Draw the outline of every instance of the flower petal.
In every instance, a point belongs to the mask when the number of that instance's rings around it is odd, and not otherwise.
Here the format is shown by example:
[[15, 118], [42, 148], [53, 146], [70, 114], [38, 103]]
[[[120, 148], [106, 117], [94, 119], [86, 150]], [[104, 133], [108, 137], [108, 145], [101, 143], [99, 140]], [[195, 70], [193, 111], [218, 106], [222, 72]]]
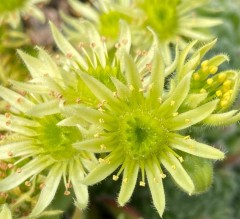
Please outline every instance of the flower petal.
[[43, 157], [38, 157], [29, 162], [24, 166], [22, 167], [20, 172], [19, 173], [17, 172], [13, 173], [7, 177], [0, 181], [0, 191], [6, 191], [14, 188], [21, 184], [24, 181], [31, 176], [37, 174], [52, 164], [53, 164], [54, 161], [47, 156], [41, 156]]
[[159, 113], [162, 117], [164, 116], [171, 115], [178, 110], [178, 109], [186, 98], [190, 88], [190, 84], [191, 74], [189, 74], [185, 76], [178, 85], [173, 91], [169, 97], [163, 102], [159, 109]]
[[200, 122], [209, 116], [215, 109], [217, 105], [218, 101], [219, 100], [214, 100], [210, 102], [209, 102], [194, 109], [183, 113], [176, 116], [167, 120], [167, 126], [171, 131], [175, 130], [179, 130], [184, 129], [197, 123]]
[[151, 193], [154, 205], [156, 208], [161, 217], [164, 211], [165, 207], [165, 197], [163, 185], [161, 175], [161, 173], [156, 163], [151, 161], [147, 163], [149, 164], [145, 167], [146, 170], [147, 178]]
[[163, 165], [168, 171], [179, 186], [184, 190], [190, 194], [194, 191], [194, 185], [190, 177], [184, 169], [181, 164], [175, 156], [170, 153], [166, 153], [168, 154], [162, 154], [162, 157], [161, 155], [160, 160]]
[[58, 188], [62, 175], [62, 164], [60, 163], [56, 163], [58, 164], [53, 165], [48, 175], [44, 184], [44, 186], [40, 194], [40, 196], [30, 216], [36, 216], [38, 215], [50, 204], [54, 197]]
[[84, 177], [84, 173], [83, 168], [79, 160], [77, 159], [72, 162], [70, 162], [69, 167], [69, 177], [72, 184], [76, 197], [75, 205], [79, 208], [82, 209], [86, 208], [86, 207], [88, 203], [89, 196], [88, 193], [87, 186], [82, 184], [82, 181]]
[[79, 150], [85, 150], [91, 152], [99, 153], [108, 152], [112, 151], [113, 149], [112, 145], [116, 145], [114, 144], [113, 143], [113, 138], [111, 137], [101, 137], [99, 138], [86, 140], [78, 142], [73, 144], [73, 147]]
[[12, 219], [12, 214], [10, 210], [6, 204], [5, 203], [2, 207], [1, 211], [0, 212], [0, 218], [5, 219]]
[[224, 159], [224, 153], [221, 151], [215, 148], [205, 144], [201, 143], [198, 142], [191, 139], [184, 139], [184, 137], [179, 135], [174, 135], [174, 137], [169, 139], [171, 140], [170, 141], [171, 147], [185, 152], [193, 155], [205, 158], [212, 159]]
[[97, 167], [92, 170], [89, 174], [83, 181], [84, 184], [88, 185], [92, 185], [97, 183], [103, 180], [104, 179], [114, 171], [121, 165], [123, 159], [122, 153], [114, 153], [114, 155], [113, 152], [103, 160]]
[[127, 161], [124, 171], [123, 178], [119, 195], [118, 200], [118, 204], [119, 202], [120, 206], [124, 206], [128, 201], [132, 195], [133, 192], [136, 184], [139, 168], [138, 163], [132, 160], [128, 160], [130, 161]]

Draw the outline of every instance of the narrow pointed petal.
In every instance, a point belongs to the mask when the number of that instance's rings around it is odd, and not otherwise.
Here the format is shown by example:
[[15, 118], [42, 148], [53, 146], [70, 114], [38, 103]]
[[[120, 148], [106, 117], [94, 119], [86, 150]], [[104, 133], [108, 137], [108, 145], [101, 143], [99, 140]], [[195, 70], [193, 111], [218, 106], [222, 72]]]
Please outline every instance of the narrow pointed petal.
[[120, 81], [117, 79], [113, 77], [111, 77], [111, 79], [113, 83], [116, 88], [117, 92], [117, 94], [121, 99], [125, 99], [126, 97], [126, 99], [130, 97], [130, 91], [128, 87]]
[[191, 93], [193, 94], [189, 94], [185, 100], [184, 102], [184, 106], [185, 104], [186, 106], [191, 108], [191, 109], [195, 108], [200, 105], [200, 103], [204, 101], [207, 98], [208, 94], [209, 93], [204, 93], [200, 94], [196, 93]]
[[49, 90], [45, 85], [37, 84], [22, 82], [11, 80], [9, 80], [10, 82], [14, 87], [14, 88], [18, 88], [17, 89], [29, 92], [41, 94], [48, 94], [49, 92]]
[[176, 112], [186, 98], [190, 88], [190, 84], [191, 74], [189, 74], [184, 77], [178, 85], [173, 91], [170, 96], [167, 100], [163, 102], [159, 109], [159, 113], [163, 116], [170, 115], [170, 116], [175, 112]]
[[176, 75], [179, 82], [183, 77], [184, 76], [180, 74], [183, 67], [185, 63], [186, 59], [194, 45], [198, 42], [196, 41], [197, 40], [193, 41], [186, 46], [180, 54], [179, 57], [177, 68], [177, 75]]
[[59, 105], [59, 100], [53, 100], [39, 104], [37, 104], [29, 110], [25, 113], [28, 115], [37, 117], [50, 115], [59, 113], [60, 112]]
[[[129, 53], [130, 52], [131, 42], [131, 34], [130, 29], [128, 25], [124, 20], [120, 20], [120, 34], [118, 42], [122, 44], [121, 45], [117, 52], [118, 57], [119, 57], [120, 59], [123, 54], [123, 52]], [[125, 51], [122, 51], [123, 50]]]
[[0, 146], [0, 159], [7, 159], [15, 157], [28, 155], [37, 151], [37, 149], [36, 147], [32, 145], [32, 141], [30, 141], [26, 140], [26, 141], [17, 142], [5, 144]]
[[38, 215], [50, 204], [54, 197], [58, 188], [62, 175], [62, 164], [60, 163], [53, 165], [46, 179], [44, 184], [45, 184], [40, 194], [40, 196], [30, 216], [36, 216]]
[[69, 0], [69, 5], [82, 16], [93, 21], [97, 23], [99, 21], [99, 17], [97, 12], [89, 5], [85, 4], [75, 0]]
[[70, 53], [72, 57], [85, 69], [87, 69], [87, 64], [82, 57], [74, 48], [65, 38], [57, 29], [54, 24], [50, 22], [50, 24], [53, 36], [56, 43], [58, 47], [64, 54], [65, 55], [69, 55]]
[[200, 122], [209, 116], [216, 108], [218, 101], [219, 100], [214, 100], [210, 102], [209, 102], [194, 109], [183, 113], [177, 116], [167, 120], [167, 126], [171, 131], [175, 130], [179, 130], [184, 129], [197, 123]]
[[118, 202], [120, 206], [124, 206], [128, 201], [131, 197], [135, 187], [137, 179], [139, 168], [137, 162], [129, 160], [126, 165], [124, 171], [123, 178], [120, 191], [118, 198]]
[[164, 62], [162, 57], [159, 51], [156, 50], [154, 55], [151, 72], [150, 79], [150, 85], [149, 92], [147, 97], [149, 100], [150, 98], [152, 103], [158, 103], [158, 99], [162, 96], [164, 84]]
[[70, 162], [69, 171], [69, 177], [71, 182], [73, 186], [74, 192], [76, 197], [75, 204], [78, 208], [83, 209], [85, 209], [87, 206], [89, 197], [88, 193], [87, 186], [82, 184], [82, 181], [84, 177], [84, 172], [81, 164], [79, 160], [75, 159], [74, 162]]
[[12, 131], [18, 133], [22, 134], [26, 136], [36, 136], [37, 134], [38, 133], [34, 130], [30, 128], [25, 127], [20, 124], [18, 124], [10, 119], [9, 119], [4, 116], [0, 115], [0, 127], [6, 130]]
[[23, 60], [29, 71], [29, 72], [33, 78], [42, 77], [44, 73], [43, 72], [44, 65], [43, 62], [42, 62], [38, 59], [20, 50], [18, 50], [18, 54], [19, 54], [22, 60]]
[[123, 159], [122, 154], [118, 152], [119, 153], [112, 154], [104, 159], [104, 161], [100, 163], [97, 167], [92, 170], [87, 177], [83, 180], [83, 184], [90, 185], [96, 184], [104, 179], [117, 169], [121, 164]]
[[176, 135], [170, 140], [170, 144], [172, 148], [180, 150], [193, 155], [205, 158], [212, 159], [224, 159], [225, 156], [223, 152], [211, 146], [201, 143], [198, 142], [191, 139], [185, 139], [183, 138], [185, 137]]
[[161, 162], [163, 165], [171, 175], [177, 184], [184, 190], [190, 194], [194, 191], [194, 185], [190, 177], [184, 169], [181, 164], [175, 156], [170, 153], [167, 153], [160, 157]]
[[85, 150], [91, 152], [98, 153], [109, 152], [113, 150], [112, 144], [114, 146], [112, 137], [101, 137], [99, 138], [86, 140], [78, 142], [73, 144], [73, 147], [79, 150]]
[[173, 62], [165, 68], [165, 71], [164, 76], [166, 77], [170, 75], [170, 74], [174, 72], [177, 66], [179, 57], [179, 50], [178, 45], [176, 45], [175, 52], [175, 57]]
[[131, 86], [138, 91], [142, 88], [142, 85], [139, 72], [138, 71], [137, 67], [133, 59], [129, 54], [125, 53], [124, 56], [124, 61], [125, 65], [124, 70], [125, 68], [126, 74], [125, 72], [127, 82], [129, 86]]
[[5, 219], [12, 219], [12, 214], [10, 210], [6, 204], [5, 203], [2, 207], [1, 211], [0, 212], [0, 218]]
[[198, 49], [192, 56], [193, 57], [197, 56], [198, 54], [200, 55], [200, 59], [202, 59], [209, 50], [212, 49], [215, 44], [216, 44], [217, 40], [218, 39], [215, 39], [213, 40], [208, 43], [207, 43]]
[[163, 185], [161, 175], [161, 173], [158, 167], [155, 162], [151, 162], [151, 160], [145, 168], [146, 170], [147, 178], [148, 182], [152, 197], [154, 205], [156, 208], [160, 216], [162, 217], [165, 207], [165, 197]]
[[11, 104], [11, 106], [22, 112], [24, 112], [33, 106], [33, 103], [29, 101], [29, 100], [25, 98], [21, 95], [11, 90], [4, 87], [0, 86], [0, 97], [2, 98], [10, 104]]
[[36, 174], [37, 174], [52, 164], [53, 164], [53, 160], [46, 156], [42, 156], [44, 157], [39, 157], [29, 162], [24, 166], [21, 168], [21, 172], [17, 173], [18, 172], [13, 173], [9, 176], [0, 181], [0, 191], [6, 191], [14, 188], [21, 184], [23, 182], [30, 177]]
[[[240, 119], [240, 112], [237, 111], [237, 110], [233, 110], [225, 113], [213, 114], [207, 117], [203, 122], [205, 124], [213, 126], [218, 126], [229, 125], [239, 121]], [[237, 112], [239, 113], [236, 113]]]
[[87, 74], [83, 73], [79, 73], [82, 79], [86, 84], [94, 95], [101, 101], [108, 101], [106, 102], [112, 105], [110, 106], [115, 105], [116, 108], [117, 107], [120, 105], [119, 101], [114, 97], [114, 93], [98, 80], [91, 76]]
[[227, 62], [229, 61], [229, 57], [225, 54], [218, 54], [220, 55], [215, 55], [215, 56], [208, 60], [208, 65], [218, 66], [227, 61]]

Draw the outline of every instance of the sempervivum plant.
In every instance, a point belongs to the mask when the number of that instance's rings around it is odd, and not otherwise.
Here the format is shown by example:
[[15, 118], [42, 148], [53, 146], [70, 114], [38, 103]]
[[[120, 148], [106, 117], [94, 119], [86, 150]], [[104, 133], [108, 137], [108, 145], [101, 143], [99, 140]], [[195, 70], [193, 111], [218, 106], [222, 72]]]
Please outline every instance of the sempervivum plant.
[[0, 6], [0, 24], [9, 24], [13, 27], [16, 27], [19, 23], [22, 15], [23, 16], [34, 16], [39, 19], [39, 20], [44, 21], [44, 16], [40, 10], [36, 7], [36, 4], [40, 3], [44, 3], [48, 1], [49, 0], [2, 0]]
[[[134, 35], [136, 36], [133, 42], [133, 45], [147, 47], [150, 41], [150, 36], [145, 27], [150, 26], [157, 34], [164, 52], [164, 58], [168, 65], [171, 61], [171, 54], [170, 50], [171, 44], [176, 44], [177, 41], [180, 46], [184, 47], [189, 39], [207, 40], [214, 36], [212, 36], [207, 28], [218, 25], [222, 22], [219, 19], [198, 15], [197, 10], [206, 6], [208, 2], [207, 0], [203, 0], [196, 2], [189, 0], [185, 0], [181, 1], [177, 0], [172, 1], [164, 0], [159, 1], [157, 0], [151, 1], [151, 5], [147, 0], [110, 1], [112, 0], [97, 1], [93, 1], [93, 6], [86, 5], [75, 0], [68, 0], [74, 11], [77, 11], [80, 15], [94, 23], [102, 36], [106, 37], [110, 49], [114, 44], [118, 31], [118, 21], [121, 19], [127, 21], [131, 26]], [[75, 41], [80, 39], [79, 34], [84, 31], [79, 24], [78, 26], [76, 21], [67, 18], [66, 24], [72, 26], [71, 28], [66, 28], [69, 38]]]
[[[63, 118], [59, 111], [58, 100], [52, 99], [51, 94], [45, 94], [39, 95], [29, 92], [25, 95], [1, 86], [0, 89], [0, 97], [4, 99], [10, 106], [9, 111], [0, 116], [0, 123], [1, 131], [7, 132], [5, 136], [0, 142], [0, 159], [3, 161], [12, 161], [8, 175], [0, 181], [0, 191], [5, 192], [15, 188], [23, 183], [28, 186], [34, 185], [37, 180], [41, 179], [40, 187], [41, 191], [37, 202], [30, 216], [35, 217], [41, 213], [52, 201], [62, 178], [66, 189], [64, 195], [70, 195], [72, 188], [76, 197], [75, 205], [80, 208], [85, 208], [88, 202], [88, 197], [87, 186], [80, 184], [87, 171], [91, 169], [95, 162], [94, 154], [83, 151], [78, 151], [72, 147], [72, 144], [82, 139], [82, 135], [78, 127], [70, 127], [58, 126], [58, 124]], [[41, 89], [37, 85], [34, 89]]]

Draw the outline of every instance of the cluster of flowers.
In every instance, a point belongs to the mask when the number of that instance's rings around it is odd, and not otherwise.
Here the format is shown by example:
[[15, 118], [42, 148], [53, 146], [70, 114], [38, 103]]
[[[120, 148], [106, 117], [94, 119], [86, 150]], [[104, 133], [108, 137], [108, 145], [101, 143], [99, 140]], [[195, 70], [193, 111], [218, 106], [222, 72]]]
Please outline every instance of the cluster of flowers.
[[[3, 163], [1, 170], [0, 190], [3, 195], [22, 184], [39, 191], [38, 199], [29, 217], [37, 218], [52, 202], [62, 179], [65, 186], [64, 195], [68, 196], [72, 191], [75, 196], [75, 205], [81, 209], [87, 208], [88, 200], [87, 186], [95, 184], [112, 175], [112, 180], [116, 181], [121, 177], [122, 182], [117, 201], [123, 207], [130, 199], [137, 183], [142, 187], [149, 186], [154, 205], [161, 217], [165, 209], [164, 178], [171, 176], [178, 186], [190, 195], [204, 192], [210, 187], [212, 180], [212, 160], [223, 159], [225, 155], [221, 150], [197, 141], [190, 136], [185, 136], [182, 131], [192, 126], [203, 125], [215, 126], [232, 124], [240, 119], [239, 110], [229, 110], [237, 96], [239, 87], [239, 72], [232, 70], [220, 71], [219, 66], [229, 58], [223, 54], [216, 55], [209, 59], [205, 58], [206, 53], [215, 45], [216, 39], [200, 45], [197, 40], [188, 44], [184, 41], [177, 43], [174, 56], [170, 54], [170, 46], [176, 33], [169, 32], [176, 23], [165, 23], [179, 11], [180, 21], [175, 29], [184, 37], [199, 38], [193, 27], [201, 27], [207, 23], [203, 17], [189, 23], [186, 13], [204, 3], [188, 4], [193, 1], [165, 1], [162, 5], [154, 0], [152, 5], [136, 1], [139, 7], [149, 8], [145, 11], [153, 16], [144, 16], [144, 22], [155, 29], [144, 30], [149, 36], [150, 45], [133, 52], [132, 48], [136, 48], [135, 34], [140, 32], [131, 28], [137, 21], [130, 21], [124, 9], [114, 6], [120, 10], [109, 12], [111, 4], [96, 2], [105, 11], [101, 17], [92, 9], [79, 3], [78, 8], [103, 25], [97, 26], [85, 20], [81, 22], [79, 33], [84, 32], [84, 40], [74, 47], [51, 22], [52, 35], [61, 53], [54, 57], [40, 47], [36, 48], [38, 56], [32, 56], [19, 49], [18, 53], [29, 71], [32, 79], [22, 82], [10, 79], [11, 89], [0, 85], [0, 96], [4, 101], [6, 109], [0, 116], [1, 137], [0, 144], [0, 159]], [[153, 11], [157, 9], [166, 26], [157, 28]], [[120, 28], [104, 23], [114, 21], [110, 16], [121, 18]], [[109, 29], [111, 38], [119, 36], [117, 42], [107, 44], [105, 35]], [[3, 218], [10, 218], [10, 212], [4, 204], [1, 214]], [[203, 168], [204, 174], [200, 175], [193, 167], [193, 163]], [[131, 1], [121, 1], [124, 7], [135, 6]], [[207, 26], [215, 25], [219, 22], [209, 19]], [[175, 4], [174, 10], [168, 5]], [[70, 1], [72, 5], [78, 3]], [[188, 28], [184, 29], [186, 22]], [[158, 9], [153, 5], [159, 5]], [[194, 47], [198, 42], [198, 48]]]

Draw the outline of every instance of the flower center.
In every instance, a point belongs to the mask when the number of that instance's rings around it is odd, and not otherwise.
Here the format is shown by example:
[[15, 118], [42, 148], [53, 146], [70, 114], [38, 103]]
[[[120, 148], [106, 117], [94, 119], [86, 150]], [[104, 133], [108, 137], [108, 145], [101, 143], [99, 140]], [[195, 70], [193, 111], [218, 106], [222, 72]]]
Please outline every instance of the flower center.
[[0, 7], [0, 13], [8, 12], [15, 11], [13, 10], [19, 9], [25, 4], [26, 0], [1, 0]]
[[142, 2], [141, 8], [146, 12], [147, 16], [146, 25], [148, 25], [152, 27], [158, 34], [160, 39], [164, 41], [169, 39], [173, 37], [176, 33], [178, 26], [178, 21], [177, 6], [179, 2], [179, 0], [165, 0], [157, 1], [159, 0], [155, 0], [150, 4], [148, 4], [145, 0], [143, 4]]
[[41, 146], [46, 153], [51, 155], [55, 160], [66, 160], [70, 159], [79, 153], [78, 152], [78, 151], [72, 147], [72, 144], [77, 141], [81, 140], [82, 137], [80, 131], [75, 127], [67, 127], [57, 126], [57, 124], [60, 120], [61, 119], [55, 116], [48, 116], [46, 117], [40, 121], [41, 125], [41, 126], [38, 131], [39, 135], [38, 138], [40, 146]]
[[111, 11], [107, 13], [103, 13], [100, 17], [100, 31], [101, 35], [115, 39], [117, 36], [118, 38], [119, 30], [119, 20], [124, 19], [122, 20], [130, 21], [130, 17], [124, 14], [117, 11]]
[[164, 127], [164, 123], [160, 120], [149, 114], [137, 111], [138, 112], [134, 111], [136, 112], [127, 113], [120, 118], [120, 125], [119, 129], [120, 133], [120, 144], [122, 144], [124, 148], [126, 155], [130, 156], [133, 159], [137, 160], [146, 159], [161, 152], [165, 148], [167, 147], [168, 143], [168, 130]]

